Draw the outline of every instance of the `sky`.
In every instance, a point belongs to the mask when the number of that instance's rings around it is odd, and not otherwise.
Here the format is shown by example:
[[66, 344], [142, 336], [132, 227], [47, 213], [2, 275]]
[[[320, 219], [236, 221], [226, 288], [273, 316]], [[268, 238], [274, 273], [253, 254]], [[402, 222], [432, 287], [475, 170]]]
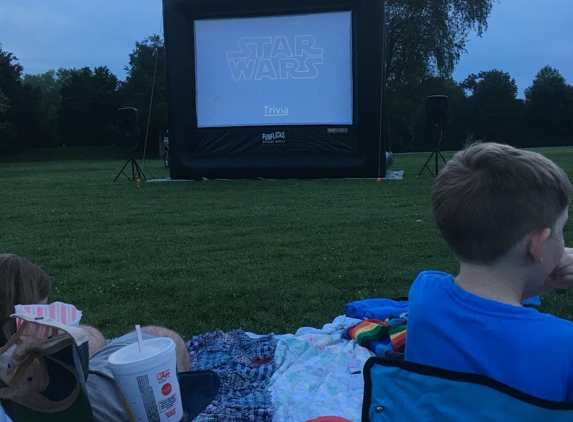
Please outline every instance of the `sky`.
[[[43, 73], [51, 69], [107, 66], [119, 79], [124, 80], [126, 76], [125, 68], [136, 43], [153, 34], [162, 34], [162, 0], [0, 0], [0, 42], [4, 51], [12, 52], [24, 68], [24, 73], [35, 74]], [[498, 3], [494, 1], [492, 12], [488, 20], [488, 28], [481, 38], [470, 32], [468, 45], [453, 74], [454, 79], [459, 82], [472, 73], [495, 69], [506, 72], [515, 79], [518, 87], [518, 97], [523, 98], [523, 91], [532, 84], [534, 77], [543, 66], [549, 65], [557, 69], [569, 84], [573, 84], [573, 0], [502, 0]]]
[[488, 22], [488, 28], [481, 38], [472, 33], [466, 47], [467, 53], [463, 54], [452, 76], [458, 82], [463, 80], [470, 74], [495, 69], [506, 72], [516, 81], [518, 88], [518, 97], [523, 98], [523, 91], [531, 85], [536, 75], [544, 66], [548, 65], [558, 70], [568, 83], [573, 86], [573, 0], [501, 0], [501, 3], [494, 3]]

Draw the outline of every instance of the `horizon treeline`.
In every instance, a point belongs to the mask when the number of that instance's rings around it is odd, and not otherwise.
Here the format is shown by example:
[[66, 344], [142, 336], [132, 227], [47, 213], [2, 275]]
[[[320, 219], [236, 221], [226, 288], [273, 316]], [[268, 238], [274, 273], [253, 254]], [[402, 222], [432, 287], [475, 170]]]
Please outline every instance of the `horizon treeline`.
[[[0, 155], [7, 155], [24, 151], [29, 148], [45, 148], [63, 146], [113, 145], [126, 142], [119, 135], [117, 129], [117, 109], [124, 107], [136, 107], [138, 111], [141, 131], [140, 142], [149, 126], [148, 139], [148, 150], [151, 154], [159, 152], [161, 138], [167, 130], [167, 108], [163, 40], [157, 35], [153, 35], [140, 42], [136, 42], [126, 67], [127, 76], [125, 81], [121, 81], [106, 66], [51, 70], [39, 75], [25, 74], [14, 52], [5, 52], [0, 43]], [[157, 69], [151, 113], [149, 111], [154, 75]], [[143, 141], [139, 143], [139, 148], [143, 148]]]
[[[541, 68], [524, 93], [524, 99], [517, 98], [518, 88], [510, 74], [498, 69], [485, 70], [469, 76], [459, 84], [450, 77], [467, 40], [467, 28], [450, 28], [451, 46], [441, 41], [437, 47], [436, 38], [444, 34], [435, 34], [434, 38], [420, 39], [422, 31], [392, 32], [408, 16], [404, 0], [387, 0], [387, 42], [385, 62], [386, 85], [385, 106], [385, 133], [388, 151], [399, 152], [433, 150], [440, 136], [426, 125], [426, 100], [429, 95], [448, 95], [448, 124], [442, 133], [441, 149], [459, 150], [468, 140], [498, 141], [520, 147], [562, 146], [573, 144], [573, 86], [567, 83], [559, 70], [548, 65]], [[122, 142], [117, 133], [117, 110], [122, 107], [138, 108], [142, 139], [147, 134], [149, 154], [157, 154], [160, 150], [161, 140], [168, 127], [166, 78], [163, 39], [156, 34], [136, 43], [126, 67], [127, 77], [122, 82], [106, 66], [51, 70], [39, 75], [26, 74], [15, 53], [4, 51], [0, 43], [0, 155], [18, 153], [30, 148], [43, 148], [65, 146], [111, 145]], [[491, 8], [491, 0], [465, 0], [466, 3], [481, 3], [487, 16]], [[478, 27], [487, 25], [482, 15], [472, 22]], [[431, 27], [432, 22], [421, 16], [419, 24]], [[431, 1], [436, 7], [454, 0]], [[405, 49], [415, 41], [419, 51]], [[446, 12], [440, 19], [450, 19]], [[150, 111], [152, 88], [154, 86], [153, 99]]]

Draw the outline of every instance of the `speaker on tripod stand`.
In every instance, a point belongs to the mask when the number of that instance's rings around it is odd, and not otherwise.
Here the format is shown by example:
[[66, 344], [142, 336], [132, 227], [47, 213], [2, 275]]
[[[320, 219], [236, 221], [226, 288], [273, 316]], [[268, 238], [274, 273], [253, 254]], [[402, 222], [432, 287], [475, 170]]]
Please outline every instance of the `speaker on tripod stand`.
[[[136, 149], [139, 137], [138, 110], [132, 107], [119, 108], [117, 112], [118, 132], [120, 137], [126, 139], [131, 156], [126, 162], [113, 181], [114, 183], [122, 173], [130, 180], [137, 181], [143, 179], [148, 180], [134, 156], [134, 150]], [[126, 167], [131, 163], [131, 179], [125, 171]]]
[[[446, 161], [440, 150], [440, 144], [442, 139], [443, 129], [447, 126], [448, 120], [448, 97], [444, 95], [432, 95], [427, 98], [426, 107], [426, 120], [427, 126], [439, 133], [439, 139], [431, 154], [420, 171], [417, 176], [419, 178], [423, 171], [426, 169], [434, 176], [438, 175], [439, 167], [439, 159], [440, 157], [445, 165]], [[433, 156], [435, 160], [435, 172], [428, 166]]]

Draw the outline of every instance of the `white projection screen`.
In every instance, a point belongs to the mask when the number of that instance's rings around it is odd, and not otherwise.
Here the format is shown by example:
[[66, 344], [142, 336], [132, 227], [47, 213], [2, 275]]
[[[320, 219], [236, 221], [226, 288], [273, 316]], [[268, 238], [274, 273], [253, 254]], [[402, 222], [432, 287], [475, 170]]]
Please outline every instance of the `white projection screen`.
[[377, 178], [384, 175], [386, 142], [384, 92], [384, 0], [288, 0], [163, 0], [163, 9], [169, 129], [170, 175], [172, 179], [301, 179], [362, 177]]
[[352, 17], [350, 11], [299, 15], [227, 19], [199, 20], [194, 22], [196, 76], [197, 127], [260, 126], [291, 125], [351, 125], [353, 120], [352, 31]]

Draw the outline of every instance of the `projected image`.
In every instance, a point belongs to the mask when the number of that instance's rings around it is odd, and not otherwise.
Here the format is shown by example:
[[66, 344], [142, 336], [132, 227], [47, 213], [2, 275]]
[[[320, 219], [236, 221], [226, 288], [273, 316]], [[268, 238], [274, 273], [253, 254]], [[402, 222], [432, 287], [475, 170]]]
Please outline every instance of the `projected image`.
[[199, 128], [211, 127], [283, 125], [334, 124], [349, 125], [353, 123], [352, 54], [352, 35], [351, 12], [330, 12], [325, 13], [256, 18], [244, 18], [195, 21], [196, 98], [197, 124]]

